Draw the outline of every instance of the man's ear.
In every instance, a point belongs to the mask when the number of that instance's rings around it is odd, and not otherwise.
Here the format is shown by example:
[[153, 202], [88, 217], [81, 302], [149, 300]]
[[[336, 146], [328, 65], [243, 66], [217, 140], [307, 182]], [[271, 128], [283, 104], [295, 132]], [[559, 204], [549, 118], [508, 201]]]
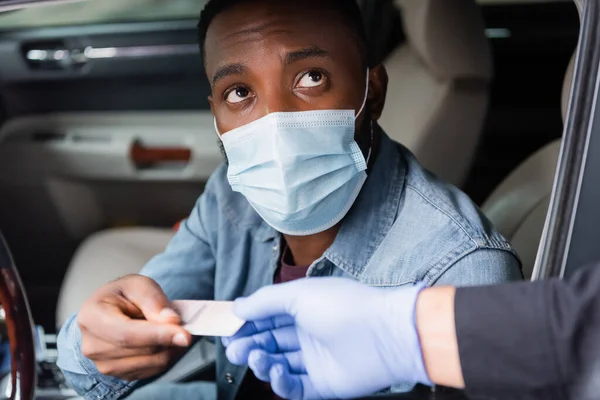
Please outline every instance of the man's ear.
[[387, 93], [388, 81], [388, 75], [386, 69], [382, 64], [379, 64], [370, 69], [369, 76], [369, 84], [368, 97], [371, 114], [371, 118], [376, 122], [381, 117], [384, 107]]

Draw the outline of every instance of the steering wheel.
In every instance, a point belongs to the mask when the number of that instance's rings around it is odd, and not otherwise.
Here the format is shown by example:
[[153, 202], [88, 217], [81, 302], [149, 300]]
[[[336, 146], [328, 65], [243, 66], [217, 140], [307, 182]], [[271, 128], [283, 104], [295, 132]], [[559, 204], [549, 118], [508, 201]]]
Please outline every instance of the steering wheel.
[[11, 364], [11, 400], [33, 400], [37, 379], [33, 324], [29, 307], [25, 292], [8, 247], [0, 232], [0, 303], [4, 310], [8, 336], [10, 344]]

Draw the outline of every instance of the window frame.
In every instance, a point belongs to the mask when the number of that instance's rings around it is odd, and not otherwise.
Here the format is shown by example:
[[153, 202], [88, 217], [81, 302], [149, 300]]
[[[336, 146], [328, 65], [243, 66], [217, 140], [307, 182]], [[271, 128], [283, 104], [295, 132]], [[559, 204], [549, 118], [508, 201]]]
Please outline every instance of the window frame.
[[575, 64], [572, 87], [554, 186], [532, 280], [554, 277], [563, 278], [568, 277], [583, 267], [591, 263], [597, 263], [600, 258], [600, 249], [595, 238], [600, 237], [600, 215], [591, 206], [600, 202], [600, 187], [595, 179], [600, 172], [600, 107], [597, 102], [600, 89], [600, 0], [583, 0], [579, 41]]

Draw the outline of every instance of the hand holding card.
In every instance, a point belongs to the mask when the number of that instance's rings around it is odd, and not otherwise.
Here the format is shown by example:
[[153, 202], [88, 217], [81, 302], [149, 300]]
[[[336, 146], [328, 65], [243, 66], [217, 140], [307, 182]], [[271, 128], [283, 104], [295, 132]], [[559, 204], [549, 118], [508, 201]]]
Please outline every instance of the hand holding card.
[[233, 336], [243, 325], [245, 321], [238, 318], [233, 312], [233, 302], [221, 301], [206, 301], [184, 300], [180, 300], [171, 302], [171, 307], [180, 315], [184, 329], [194, 336], [209, 336], [226, 337]]

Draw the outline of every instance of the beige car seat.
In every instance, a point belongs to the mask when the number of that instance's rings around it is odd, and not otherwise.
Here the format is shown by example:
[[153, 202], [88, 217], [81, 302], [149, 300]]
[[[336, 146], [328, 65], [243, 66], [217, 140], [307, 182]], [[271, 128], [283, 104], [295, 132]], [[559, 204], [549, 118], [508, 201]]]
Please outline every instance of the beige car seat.
[[142, 227], [144, 228], [126, 228], [106, 230], [95, 234], [87, 238], [77, 250], [69, 266], [60, 291], [56, 315], [56, 323], [59, 328], [73, 313], [77, 312], [87, 298], [102, 286], [109, 282], [125, 275], [138, 273], [147, 262], [154, 256], [162, 252], [174, 234], [171, 229], [165, 229]]
[[379, 123], [390, 136], [410, 149], [424, 166], [443, 179], [460, 187], [466, 179], [483, 126], [487, 110], [490, 86], [493, 76], [493, 68], [490, 44], [485, 35], [484, 22], [478, 5], [472, 0], [395, 0], [402, 13], [406, 42], [394, 51], [384, 63], [389, 74], [389, 84], [385, 110]]
[[[527, 279], [531, 278], [546, 217], [555, 178], [555, 174], [562, 140], [558, 139], [546, 145], [515, 169], [509, 176], [492, 194], [482, 207], [483, 211], [505, 237], [511, 242], [523, 261], [523, 271]], [[563, 85], [562, 100], [563, 121], [565, 121], [571, 92], [575, 60], [574, 53], [567, 69]], [[580, 4], [576, 2], [581, 11]]]

